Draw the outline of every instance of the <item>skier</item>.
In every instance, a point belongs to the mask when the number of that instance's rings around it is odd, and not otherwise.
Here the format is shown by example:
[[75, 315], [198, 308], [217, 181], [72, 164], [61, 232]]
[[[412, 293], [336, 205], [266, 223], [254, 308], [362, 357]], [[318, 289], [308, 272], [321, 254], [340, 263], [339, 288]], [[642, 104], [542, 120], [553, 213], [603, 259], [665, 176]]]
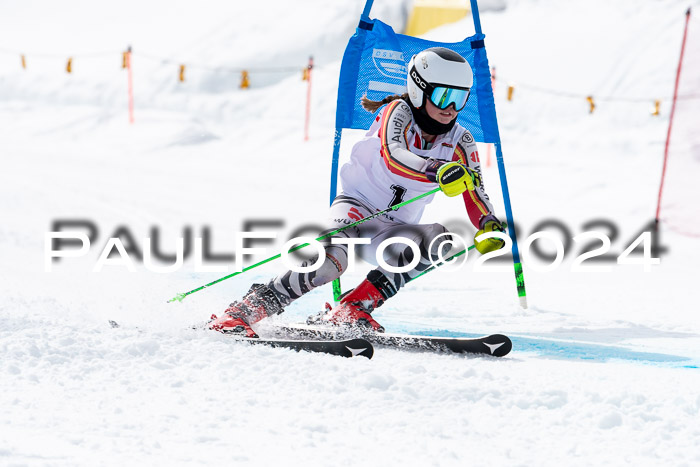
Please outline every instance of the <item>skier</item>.
[[[493, 213], [493, 208], [481, 182], [479, 158], [476, 144], [470, 132], [456, 122], [458, 112], [465, 107], [473, 81], [473, 70], [461, 55], [448, 49], [436, 47], [427, 49], [413, 56], [408, 65], [407, 94], [386, 97], [381, 102], [362, 98], [362, 106], [372, 113], [387, 104], [370, 128], [365, 138], [353, 147], [350, 161], [341, 168], [342, 193], [336, 197], [330, 208], [332, 231], [433, 189], [437, 184], [448, 197], [463, 195], [470, 220], [478, 230], [476, 235], [505, 229]], [[372, 311], [396, 294], [400, 288], [430, 266], [438, 257], [437, 245], [428, 252], [431, 241], [438, 235], [448, 233], [441, 224], [418, 224], [424, 208], [435, 196], [431, 195], [336, 234], [336, 238], [371, 237], [371, 243], [360, 248], [366, 259], [371, 258], [382, 240], [398, 236], [407, 237], [419, 245], [421, 258], [415, 269], [405, 273], [392, 273], [381, 267], [372, 270], [360, 284], [342, 297], [339, 304], [320, 314], [316, 322], [364, 326], [378, 332], [385, 330], [371, 315]], [[249, 337], [258, 337], [251, 326], [262, 319], [283, 312], [284, 308], [304, 294], [341, 276], [348, 266], [348, 246], [324, 242], [326, 257], [320, 269], [307, 273], [289, 271], [273, 279], [267, 284], [254, 284], [242, 299], [231, 304], [221, 317], [213, 316], [209, 326], [216, 331], [237, 333]], [[391, 254], [386, 263], [395, 266], [410, 264], [413, 259], [413, 250], [404, 244], [395, 243], [386, 250]], [[504, 243], [501, 239], [490, 238], [474, 244], [481, 254], [502, 248]]]

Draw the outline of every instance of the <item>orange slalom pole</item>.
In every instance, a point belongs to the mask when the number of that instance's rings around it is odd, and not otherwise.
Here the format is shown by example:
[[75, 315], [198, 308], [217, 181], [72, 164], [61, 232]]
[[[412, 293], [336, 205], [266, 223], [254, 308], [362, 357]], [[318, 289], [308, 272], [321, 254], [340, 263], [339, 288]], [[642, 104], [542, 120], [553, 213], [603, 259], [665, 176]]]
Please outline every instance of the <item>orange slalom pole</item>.
[[132, 55], [131, 46], [129, 46], [127, 50], [126, 59], [127, 64], [128, 80], [128, 101], [129, 121], [132, 125], [134, 122], [134, 114], [133, 91], [133, 86], [132, 63]]
[[313, 57], [310, 57], [309, 60], [307, 78], [308, 83], [307, 88], [306, 111], [305, 120], [304, 141], [308, 141], [309, 139], [310, 108], [311, 104], [312, 75], [313, 63]]

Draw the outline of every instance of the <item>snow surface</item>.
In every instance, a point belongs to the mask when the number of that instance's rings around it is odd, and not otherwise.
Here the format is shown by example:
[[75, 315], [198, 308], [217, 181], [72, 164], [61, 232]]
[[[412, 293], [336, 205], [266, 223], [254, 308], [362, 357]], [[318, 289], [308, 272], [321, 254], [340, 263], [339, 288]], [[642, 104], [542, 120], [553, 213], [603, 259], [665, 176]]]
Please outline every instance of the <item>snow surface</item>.
[[[176, 273], [156, 274], [136, 261], [134, 274], [117, 265], [91, 272], [108, 238], [121, 227], [127, 228], [141, 251], [156, 227], [163, 251], [172, 252], [187, 226], [198, 236], [209, 226], [214, 253], [233, 252], [233, 236], [251, 219], [282, 219], [278, 240], [266, 247], [272, 255], [298, 225], [322, 223], [326, 210], [339, 60], [364, 3], [359, 1], [129, 2], [16, 2], [0, 5], [0, 126], [3, 165], [0, 178], [0, 465], [232, 464], [237, 465], [462, 465], [469, 463], [516, 465], [698, 465], [700, 461], [700, 316], [696, 302], [698, 247], [699, 101], [685, 101], [677, 110], [679, 132], [671, 147], [667, 188], [660, 236], [668, 251], [649, 274], [639, 266], [609, 264], [606, 272], [571, 272], [572, 255], [552, 272], [525, 271], [530, 308], [518, 307], [511, 271], [474, 273], [473, 256], [461, 272], [435, 272], [414, 282], [376, 313], [377, 320], [393, 331], [461, 335], [500, 332], [514, 336], [514, 352], [503, 360], [378, 349], [371, 361], [238, 345], [219, 334], [190, 330], [246, 291], [251, 282], [265, 280], [281, 270], [276, 262], [192, 295], [180, 304], [165, 304], [168, 298], [223, 276], [222, 272], [197, 272], [191, 258]], [[576, 235], [593, 219], [609, 219], [620, 229], [610, 251], [618, 255], [653, 217], [685, 12], [691, 4], [700, 15], [700, 1], [521, 0], [482, 15], [490, 61], [497, 69], [496, 100], [514, 214], [522, 230], [521, 242], [545, 219], [559, 219]], [[56, 219], [87, 219], [99, 226], [98, 238], [86, 258], [62, 260], [44, 273], [44, 236]], [[306, 86], [297, 73], [251, 74], [252, 89], [240, 91], [238, 74], [189, 67], [185, 84], [176, 82], [180, 62], [227, 68], [275, 66], [303, 67], [311, 53], [318, 60], [313, 75], [311, 141], [302, 142]], [[423, 220], [444, 223], [469, 238], [473, 231], [458, 200], [438, 198]], [[692, 18], [683, 92], [700, 93], [700, 21]], [[136, 123], [129, 126], [126, 110], [126, 74], [119, 69], [121, 49], [134, 46]], [[292, 305], [279, 321], [300, 321], [330, 298], [324, 287]], [[377, 0], [372, 14], [401, 30], [411, 2]], [[585, 101], [538, 92], [534, 86], [578, 95], [648, 97], [644, 102], [600, 102], [591, 116]], [[426, 38], [455, 41], [474, 32], [469, 19], [434, 30]], [[501, 215], [503, 210], [496, 167], [484, 168], [485, 184]], [[344, 160], [362, 132], [345, 130], [341, 155]], [[346, 289], [361, 280], [367, 268], [343, 276]], [[656, 98], [663, 99], [660, 118], [648, 115]], [[516, 83], [515, 100], [505, 101], [506, 84]], [[72, 76], [64, 72], [66, 56], [75, 55]], [[21, 70], [17, 52], [27, 54], [28, 70]], [[110, 318], [123, 325], [112, 330]]]

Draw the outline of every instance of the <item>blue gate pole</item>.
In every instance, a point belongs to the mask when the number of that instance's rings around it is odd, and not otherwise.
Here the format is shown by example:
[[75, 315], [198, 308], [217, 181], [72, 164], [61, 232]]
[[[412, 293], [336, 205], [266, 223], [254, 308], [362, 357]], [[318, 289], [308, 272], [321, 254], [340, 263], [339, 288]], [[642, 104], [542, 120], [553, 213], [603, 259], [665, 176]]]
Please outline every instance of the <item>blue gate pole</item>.
[[[512, 241], [512, 252], [516, 282], [516, 286], [520, 304], [523, 308], [527, 308], [527, 299], [522, 264], [519, 253], [514, 225], [510, 198], [502, 152], [500, 137], [496, 116], [494, 110], [494, 119], [496, 122], [496, 129], [498, 136], [497, 140], [495, 144], [497, 161], [506, 214], [509, 235]], [[475, 31], [478, 34], [483, 34], [481, 26], [477, 2], [476, 0], [470, 0]]]
[[[334, 137], [334, 145], [332, 162], [331, 173], [330, 202], [329, 204], [332, 204], [337, 194], [337, 183], [339, 159], [339, 153], [342, 136], [342, 128], [336, 126]], [[334, 302], [339, 303], [342, 290], [339, 277], [332, 282]]]
[[374, 0], [366, 0], [365, 6], [363, 10], [363, 12], [361, 16], [361, 20], [368, 22], [370, 20], [369, 16]]
[[331, 173], [330, 200], [329, 204], [332, 204], [337, 194], [337, 179], [338, 175], [339, 155], [340, 148], [342, 136], [342, 128], [336, 127], [334, 137], [334, 143], [332, 160]]
[[500, 178], [506, 214], [509, 235], [512, 241], [512, 252], [517, 291], [520, 304], [523, 308], [527, 308], [527, 296], [525, 287], [522, 263], [520, 258], [513, 218], [510, 198], [500, 140], [495, 145], [497, 162]]
[[[337, 180], [338, 176], [339, 154], [342, 137], [342, 127], [335, 126], [334, 143], [331, 173], [330, 200], [330, 204], [332, 204], [337, 194]], [[374, 0], [366, 0], [365, 6], [361, 15], [360, 22], [370, 22], [369, 16]], [[333, 288], [334, 300], [336, 304], [339, 302], [342, 291], [339, 279], [335, 279], [332, 284]]]

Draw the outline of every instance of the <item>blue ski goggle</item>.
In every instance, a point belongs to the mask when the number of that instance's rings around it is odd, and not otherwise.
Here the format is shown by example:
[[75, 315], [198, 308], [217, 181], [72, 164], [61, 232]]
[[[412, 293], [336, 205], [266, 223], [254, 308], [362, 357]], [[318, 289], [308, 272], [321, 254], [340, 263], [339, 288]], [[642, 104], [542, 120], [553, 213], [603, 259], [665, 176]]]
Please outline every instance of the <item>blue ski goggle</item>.
[[437, 85], [429, 96], [430, 101], [437, 107], [442, 110], [447, 108], [453, 104], [455, 109], [458, 112], [462, 110], [465, 106], [470, 94], [470, 88], [461, 89], [438, 86]]
[[465, 88], [436, 84], [432, 84], [425, 81], [418, 73], [414, 65], [409, 72], [410, 77], [423, 92], [428, 99], [439, 109], [443, 110], [453, 105], [457, 112], [461, 111], [465, 106], [470, 94], [470, 88], [464, 87]]

